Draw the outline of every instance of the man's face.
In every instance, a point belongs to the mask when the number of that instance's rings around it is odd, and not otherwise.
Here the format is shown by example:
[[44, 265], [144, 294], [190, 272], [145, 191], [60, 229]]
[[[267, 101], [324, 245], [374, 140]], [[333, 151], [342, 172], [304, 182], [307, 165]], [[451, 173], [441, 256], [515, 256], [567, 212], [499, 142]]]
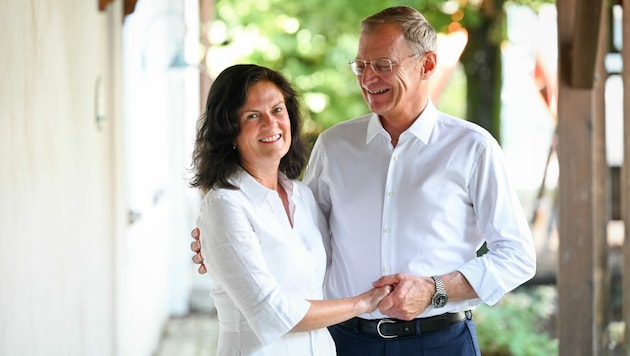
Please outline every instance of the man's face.
[[[419, 114], [415, 108], [422, 88], [422, 67], [425, 59], [421, 53], [413, 53], [407, 44], [402, 31], [393, 24], [382, 24], [370, 32], [362, 32], [360, 37], [357, 58], [369, 62], [365, 67], [362, 75], [357, 75], [357, 80], [361, 88], [363, 96], [371, 111], [385, 118], [392, 118], [411, 114]], [[371, 65], [376, 59], [385, 59], [392, 61], [392, 70], [389, 72], [375, 71]]]

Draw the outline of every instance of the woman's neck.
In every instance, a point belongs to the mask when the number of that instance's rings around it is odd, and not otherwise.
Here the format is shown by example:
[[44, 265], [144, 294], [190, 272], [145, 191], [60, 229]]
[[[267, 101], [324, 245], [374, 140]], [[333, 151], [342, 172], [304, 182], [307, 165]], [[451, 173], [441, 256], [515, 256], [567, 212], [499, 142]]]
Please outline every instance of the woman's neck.
[[242, 168], [262, 185], [271, 190], [278, 190], [278, 179], [279, 175], [277, 166], [273, 169], [262, 169], [259, 167], [253, 167], [245, 165], [242, 165]]
[[293, 222], [292, 217], [290, 211], [290, 207], [288, 193], [284, 187], [280, 184], [279, 179], [279, 173], [277, 168], [274, 170], [259, 170], [248, 168], [243, 165], [243, 169], [247, 171], [251, 176], [268, 189], [276, 191], [282, 203], [289, 222], [293, 228]]

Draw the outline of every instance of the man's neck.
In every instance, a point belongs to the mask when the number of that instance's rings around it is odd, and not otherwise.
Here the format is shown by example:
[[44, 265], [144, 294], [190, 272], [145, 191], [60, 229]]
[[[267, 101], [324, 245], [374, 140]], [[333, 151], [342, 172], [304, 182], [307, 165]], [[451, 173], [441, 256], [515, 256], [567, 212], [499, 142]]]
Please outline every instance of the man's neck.
[[393, 146], [395, 147], [401, 134], [409, 128], [422, 113], [428, 104], [428, 99], [421, 108], [416, 108], [411, 110], [394, 113], [389, 113], [385, 115], [379, 115], [379, 118], [383, 127], [390, 136]]

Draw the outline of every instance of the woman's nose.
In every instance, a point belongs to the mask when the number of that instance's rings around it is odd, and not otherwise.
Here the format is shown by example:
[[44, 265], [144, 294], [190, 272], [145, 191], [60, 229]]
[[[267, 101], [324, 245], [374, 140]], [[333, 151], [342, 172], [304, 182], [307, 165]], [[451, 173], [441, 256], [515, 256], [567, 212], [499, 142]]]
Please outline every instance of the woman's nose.
[[278, 121], [273, 117], [274, 116], [267, 113], [262, 115], [263, 121], [266, 125], [272, 125], [276, 123]]

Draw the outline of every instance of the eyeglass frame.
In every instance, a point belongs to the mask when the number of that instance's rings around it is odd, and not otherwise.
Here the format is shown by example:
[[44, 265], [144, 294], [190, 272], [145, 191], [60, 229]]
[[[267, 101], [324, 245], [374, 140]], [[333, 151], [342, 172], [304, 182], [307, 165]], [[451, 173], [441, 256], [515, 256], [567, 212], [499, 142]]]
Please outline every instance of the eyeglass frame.
[[[369, 64], [373, 72], [379, 75], [386, 75], [392, 73], [394, 67], [400, 65], [402, 61], [398, 62], [387, 58], [378, 58], [372, 61], [368, 61], [360, 58], [356, 58], [349, 61], [349, 64], [352, 72], [357, 76], [363, 76], [368, 64]], [[387, 61], [389, 65], [389, 69], [384, 70], [375, 64], [378, 61]], [[358, 69], [356, 63], [358, 62], [364, 62], [364, 69], [359, 74]], [[426, 52], [420, 52], [409, 56], [403, 59], [411, 58], [417, 56], [422, 55]]]

